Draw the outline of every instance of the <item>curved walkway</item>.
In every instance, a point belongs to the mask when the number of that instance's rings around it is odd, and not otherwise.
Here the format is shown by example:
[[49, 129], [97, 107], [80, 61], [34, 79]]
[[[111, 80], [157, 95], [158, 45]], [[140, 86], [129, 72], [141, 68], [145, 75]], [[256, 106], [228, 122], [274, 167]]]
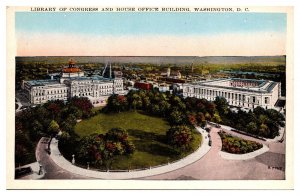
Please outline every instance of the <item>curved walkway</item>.
[[44, 137], [42, 138], [41, 138], [37, 146], [36, 151], [36, 156], [37, 162], [42, 165], [44, 173], [44, 175], [43, 179], [86, 179], [87, 177], [81, 175], [77, 175], [70, 172], [60, 167], [52, 160], [50, 156], [47, 152], [49, 138]]
[[60, 167], [65, 170], [71, 173], [83, 176], [92, 178], [107, 179], [129, 179], [140, 178], [157, 175], [164, 173], [170, 172], [181, 168], [191, 164], [197, 161], [203, 157], [211, 148], [208, 144], [209, 140], [207, 132], [200, 128], [196, 128], [202, 135], [202, 143], [200, 147], [196, 151], [184, 158], [176, 162], [171, 163], [167, 165], [152, 168], [145, 170], [134, 171], [122, 172], [102, 172], [91, 170], [81, 168], [76, 166], [72, 164], [62, 156], [61, 156], [60, 152], [58, 148], [58, 141], [54, 138], [51, 143], [51, 154], [50, 156], [55, 163]]
[[264, 146], [260, 149], [253, 152], [248, 153], [244, 154], [233, 154], [222, 151], [219, 152], [219, 154], [223, 159], [236, 160], [246, 160], [254, 158], [270, 150], [269, 149], [265, 144], [262, 145]]
[[[157, 180], [165, 180], [169, 179], [172, 180], [176, 179], [201, 180], [263, 180], [267, 179], [270, 180], [285, 179], [285, 157], [284, 153], [279, 153], [276, 151], [284, 151], [284, 143], [272, 143], [269, 145], [281, 145], [275, 148], [270, 147], [270, 151], [249, 159], [245, 160], [233, 160], [225, 159], [221, 156], [219, 152], [221, 151], [222, 145], [221, 139], [218, 133], [219, 129], [212, 126], [210, 134], [212, 141], [212, 147], [210, 151], [202, 158], [194, 163], [187, 166], [178, 170], [158, 175], [144, 178], [146, 179]], [[279, 169], [273, 169], [275, 168], [281, 168]]]
[[[259, 140], [258, 142], [265, 144], [269, 149], [269, 151], [255, 157], [244, 160], [231, 160], [222, 158], [220, 154], [222, 146], [221, 139], [217, 133], [220, 129], [212, 127], [210, 133], [212, 141], [212, 147], [208, 147], [208, 140], [207, 133], [201, 129], [197, 130], [203, 134], [203, 142], [202, 147], [195, 152], [187, 157], [187, 160], [191, 160], [189, 156], [194, 156], [192, 163], [185, 162], [187, 165], [176, 166], [176, 163], [183, 161], [184, 159], [172, 164], [166, 166], [173, 167], [169, 170], [161, 170], [161, 168], [168, 168], [165, 166], [137, 172], [101, 172], [97, 172], [97, 176], [93, 171], [80, 168], [80, 172], [77, 171], [78, 167], [76, 167], [62, 157], [59, 152], [55, 140], [52, 143], [52, 153], [50, 157], [45, 150], [47, 145], [45, 144], [38, 145], [40, 161], [46, 171], [44, 179], [90, 179], [94, 178], [111, 179], [135, 179], [133, 178], [156, 180], [172, 180], [176, 179], [181, 180], [191, 180], [195, 179], [200, 180], [281, 180], [285, 179], [285, 140], [282, 142], [266, 142]], [[239, 135], [238, 133], [232, 132], [233, 135], [239, 136], [245, 139], [256, 140], [256, 138], [249, 138], [249, 136]], [[204, 155], [195, 154], [198, 150], [206, 148], [207, 153]], [[66, 166], [61, 163], [56, 163], [61, 160], [66, 162]], [[228, 129], [226, 132], [231, 133]], [[57, 150], [55, 153], [55, 145]], [[149, 176], [145, 176], [145, 174], [149, 174]], [[91, 171], [91, 176], [85, 174], [90, 174]]]
[[[224, 125], [220, 125], [222, 129], [226, 130], [226, 132], [230, 133], [230, 134], [239, 136], [239, 137], [247, 139], [247, 140], [256, 141], [260, 143], [271, 143], [278, 142], [283, 139], [284, 135], [285, 129], [282, 127], [279, 128], [279, 135], [277, 136], [273, 139], [263, 138], [266, 140], [264, 141], [250, 136], [244, 135], [244, 134], [233, 131], [232, 130], [232, 129], [236, 129], [229, 126]], [[210, 123], [212, 124], [211, 121]]]

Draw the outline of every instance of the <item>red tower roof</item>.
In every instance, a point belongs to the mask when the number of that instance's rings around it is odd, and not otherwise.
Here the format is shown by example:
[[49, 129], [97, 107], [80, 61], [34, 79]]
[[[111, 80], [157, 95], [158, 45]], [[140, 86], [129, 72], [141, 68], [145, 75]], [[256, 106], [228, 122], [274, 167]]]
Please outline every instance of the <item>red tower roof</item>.
[[69, 68], [64, 68], [63, 71], [65, 73], [74, 73], [81, 72], [81, 69], [74, 67], [67, 67]]

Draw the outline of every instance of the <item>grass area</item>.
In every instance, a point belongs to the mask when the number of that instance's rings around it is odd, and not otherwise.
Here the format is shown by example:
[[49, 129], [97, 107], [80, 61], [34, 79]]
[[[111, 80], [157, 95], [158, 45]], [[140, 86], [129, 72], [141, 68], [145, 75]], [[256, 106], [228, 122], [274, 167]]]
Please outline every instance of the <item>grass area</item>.
[[105, 107], [106, 106], [97, 106], [99, 107], [94, 107], [92, 108], [92, 112], [96, 112], [99, 111]]
[[223, 151], [234, 154], [243, 154], [252, 152], [257, 150], [263, 147], [263, 145], [259, 143], [252, 141], [247, 140], [239, 138], [223, 132], [219, 132], [222, 142], [222, 151]]
[[164, 135], [170, 127], [167, 121], [160, 118], [146, 115], [141, 112], [121, 112], [123, 113], [111, 114], [107, 114], [101, 113], [89, 119], [82, 121], [75, 126], [76, 133], [80, 136], [85, 136], [89, 135], [93, 133], [106, 133], [109, 129], [119, 127], [127, 130], [130, 136], [135, 133], [131, 130], [142, 130], [147, 133], [152, 133], [160, 135]]
[[129, 139], [132, 141], [136, 148], [136, 150], [133, 155], [127, 156], [119, 156], [115, 158], [111, 165], [111, 169], [131, 169], [144, 168], [163, 164], [177, 160], [189, 154], [200, 146], [202, 136], [194, 130], [193, 137], [192, 146], [191, 150], [183, 154], [178, 154], [174, 148], [166, 143], [165, 135], [170, 126], [168, 122], [160, 118], [149, 116], [141, 112], [121, 112], [123, 113], [111, 114], [105, 114], [101, 113], [89, 119], [82, 121], [76, 125], [75, 130], [78, 135], [85, 136], [95, 133], [106, 133], [110, 128], [120, 127], [126, 129], [129, 135]]

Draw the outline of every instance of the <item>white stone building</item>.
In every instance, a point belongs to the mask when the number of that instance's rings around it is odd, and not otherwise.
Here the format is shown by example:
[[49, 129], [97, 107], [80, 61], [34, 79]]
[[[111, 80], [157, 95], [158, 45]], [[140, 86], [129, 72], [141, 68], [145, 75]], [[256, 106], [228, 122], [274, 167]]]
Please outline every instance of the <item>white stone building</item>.
[[105, 105], [107, 100], [110, 95], [115, 94], [124, 94], [123, 83], [123, 78], [107, 78], [100, 76], [85, 77], [83, 71], [73, 65], [76, 63], [72, 60], [70, 60], [68, 68], [64, 68], [62, 72], [59, 80], [50, 79], [48, 80], [41, 80], [23, 81], [23, 88], [26, 92], [27, 98], [31, 104], [42, 104], [48, 101], [53, 100], [63, 100], [65, 101], [69, 98], [77, 96], [78, 97], [87, 97], [90, 99], [94, 106]]
[[281, 95], [281, 84], [277, 82], [264, 80], [245, 79], [235, 78], [228, 79], [220, 79], [207, 81], [203, 81], [192, 83], [183, 84], [183, 97], [191, 97], [202, 98], [206, 99], [210, 101], [214, 101], [217, 96], [224, 97], [228, 101], [229, 105], [245, 108], [251, 109], [260, 106], [266, 109], [270, 109], [275, 107], [275, 104]]

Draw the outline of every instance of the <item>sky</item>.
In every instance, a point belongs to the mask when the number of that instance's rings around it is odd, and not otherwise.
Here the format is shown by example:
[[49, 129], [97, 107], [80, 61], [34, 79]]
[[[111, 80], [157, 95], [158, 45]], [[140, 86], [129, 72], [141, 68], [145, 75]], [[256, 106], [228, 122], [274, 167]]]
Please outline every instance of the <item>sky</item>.
[[280, 13], [198, 13], [194, 12], [174, 13], [165, 13], [161, 12], [157, 13], [125, 12], [98, 12], [94, 13], [74, 12], [65, 12], [67, 13], [53, 12], [40, 13], [34, 12], [16, 12], [15, 22], [17, 41], [17, 56], [62, 56], [66, 55], [83, 56], [101, 56], [105, 55], [114, 56], [171, 56], [175, 55], [190, 56], [241, 56], [264, 55], [284, 55], [286, 43], [286, 31], [287, 21], [286, 14]]

